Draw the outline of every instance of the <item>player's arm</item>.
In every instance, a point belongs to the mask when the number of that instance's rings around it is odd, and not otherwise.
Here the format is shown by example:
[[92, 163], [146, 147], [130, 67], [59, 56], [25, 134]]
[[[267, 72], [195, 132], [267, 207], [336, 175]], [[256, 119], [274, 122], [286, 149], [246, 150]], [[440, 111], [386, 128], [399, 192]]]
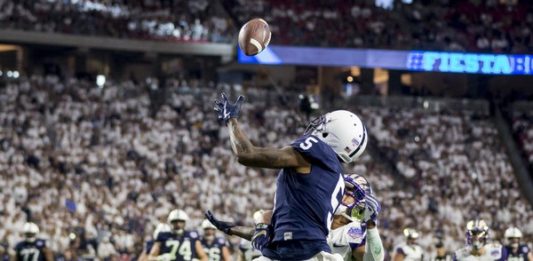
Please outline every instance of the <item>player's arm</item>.
[[363, 260], [365, 253], [365, 245], [361, 245], [356, 248], [352, 249], [352, 261], [363, 261]]
[[157, 258], [159, 255], [160, 254], [161, 242], [154, 242], [154, 243], [150, 252], [149, 257], [148, 255], [148, 260], [157, 260]]
[[366, 261], [383, 261], [385, 257], [384, 254], [384, 249], [380, 235], [376, 225], [374, 221], [370, 220], [367, 223], [367, 230], [365, 248], [365, 252], [363, 260]]
[[42, 250], [44, 254], [45, 260], [46, 261], [52, 261], [54, 260], [54, 256], [52, 252], [49, 248], [45, 247]]
[[230, 261], [232, 260], [230, 252], [228, 247], [227, 246], [223, 246], [222, 249], [222, 256], [224, 261]]
[[395, 261], [403, 261], [405, 257], [405, 256], [404, 252], [400, 249], [396, 250], [394, 256], [392, 260]]
[[228, 124], [232, 148], [240, 163], [246, 166], [252, 167], [271, 168], [286, 168], [309, 167], [310, 165], [301, 154], [291, 147], [285, 147], [280, 149], [276, 148], [267, 148], [254, 146], [241, 128], [239, 123], [236, 118], [231, 118]]
[[148, 256], [146, 255], [146, 251], [143, 249], [142, 253], [140, 254], [138, 260], [141, 261], [146, 261], [148, 260]]
[[208, 257], [205, 251], [204, 250], [203, 246], [201, 245], [200, 240], [196, 240], [195, 245], [196, 252], [198, 257], [198, 260], [203, 261], [208, 261]]

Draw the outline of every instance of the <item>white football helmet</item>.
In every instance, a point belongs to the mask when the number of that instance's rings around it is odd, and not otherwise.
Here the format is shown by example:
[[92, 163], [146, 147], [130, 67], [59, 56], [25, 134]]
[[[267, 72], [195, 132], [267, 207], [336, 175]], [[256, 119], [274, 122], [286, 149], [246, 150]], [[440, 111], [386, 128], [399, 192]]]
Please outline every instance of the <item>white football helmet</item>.
[[518, 228], [514, 227], [510, 227], [505, 231], [504, 236], [506, 239], [515, 238], [522, 238], [522, 233]]
[[203, 220], [203, 221], [201, 225], [202, 229], [215, 229], [216, 231], [216, 227], [208, 220], [207, 219]]
[[364, 151], [366, 147], [368, 139], [366, 129], [359, 117], [353, 113], [345, 110], [338, 110], [326, 114], [312, 121], [305, 133], [314, 135], [330, 146], [342, 160], [343, 162], [348, 163], [358, 158]]
[[156, 227], [153, 233], [153, 238], [156, 239], [159, 234], [159, 233], [164, 232], [169, 232], [171, 231], [171, 227], [167, 224], [163, 223], [159, 223]]
[[35, 234], [35, 235], [39, 233], [40, 232], [38, 226], [34, 223], [30, 222], [26, 222], [23, 227], [23, 233], [26, 234]]
[[35, 240], [40, 231], [39, 232], [39, 227], [34, 223], [30, 222], [26, 222], [23, 226], [23, 232], [26, 239], [26, 240], [31, 242]]
[[403, 233], [407, 240], [408, 239], [417, 239], [419, 236], [419, 234], [417, 230], [410, 228], [405, 228], [403, 231]]
[[167, 222], [170, 223], [173, 221], [188, 221], [189, 219], [188, 215], [182, 210], [180, 209], [176, 209], [172, 211], [171, 211], [167, 219]]

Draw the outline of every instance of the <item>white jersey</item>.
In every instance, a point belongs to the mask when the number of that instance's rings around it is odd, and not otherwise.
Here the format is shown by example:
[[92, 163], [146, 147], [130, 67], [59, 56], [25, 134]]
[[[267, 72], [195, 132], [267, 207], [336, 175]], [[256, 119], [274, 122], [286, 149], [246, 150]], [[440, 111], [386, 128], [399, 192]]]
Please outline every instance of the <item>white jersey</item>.
[[503, 254], [503, 247], [499, 244], [487, 244], [483, 247], [484, 249], [484, 254], [480, 256], [475, 256], [471, 254], [472, 250], [470, 246], [462, 248], [456, 251], [454, 255], [454, 260], [461, 261], [487, 261], [502, 260], [504, 259]]
[[404, 261], [419, 261], [423, 259], [423, 251], [421, 247], [417, 245], [409, 245], [404, 243], [399, 245], [395, 247], [395, 250], [394, 250], [396, 254], [402, 254], [406, 257], [404, 257]]
[[352, 249], [364, 244], [366, 236], [366, 226], [362, 226], [360, 222], [354, 220], [353, 222], [330, 231], [328, 238], [328, 243], [332, 250], [332, 254], [339, 254], [346, 260], [351, 260], [352, 253]]

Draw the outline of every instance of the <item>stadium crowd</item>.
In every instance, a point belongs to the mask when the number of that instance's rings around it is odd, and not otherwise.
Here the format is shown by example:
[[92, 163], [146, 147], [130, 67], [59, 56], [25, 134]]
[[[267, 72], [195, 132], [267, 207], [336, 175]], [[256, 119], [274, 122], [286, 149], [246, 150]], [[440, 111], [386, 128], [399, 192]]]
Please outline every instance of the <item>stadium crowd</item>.
[[171, 1], [128, 1], [124, 0], [114, 1], [88, 0], [89, 1], [31, 0], [14, 1], [10, 0], [0, 0], [0, 24], [3, 29], [17, 29], [42, 32], [54, 32], [80, 35], [105, 36], [146, 40], [188, 41], [203, 42], [229, 42], [233, 34], [230, 20], [210, 8], [210, 4], [208, 0], [188, 1], [179, 0]]
[[[235, 0], [227, 2], [228, 10], [242, 23], [254, 17], [262, 17], [269, 22], [273, 32], [272, 43], [330, 47], [334, 46], [345, 47], [397, 49], [423, 49], [436, 50], [510, 52], [520, 53], [532, 51], [533, 35], [533, 6], [530, 1], [478, 1], [474, 0], [462, 1], [445, 0], [435, 1], [418, 1], [408, 4], [396, 0], [392, 9], [387, 9], [377, 5], [375, 0], [355, 1], [336, 0], [330, 1], [290, 1], [268, 0], [242, 1]], [[509, 4], [503, 2], [519, 2]]]
[[[0, 219], [4, 222], [0, 229], [0, 242], [12, 247], [21, 237], [20, 228], [27, 219], [37, 223], [50, 248], [57, 253], [65, 253], [74, 246], [79, 246], [78, 255], [106, 257], [122, 255], [125, 259], [141, 253], [143, 240], [150, 238], [153, 229], [174, 208], [184, 209], [191, 218], [188, 228], [198, 229], [205, 210], [209, 209], [225, 218], [246, 224], [252, 212], [260, 208], [272, 208], [276, 172], [241, 167], [232, 155], [227, 131], [220, 127], [212, 110], [216, 91], [200, 88], [190, 81], [168, 80], [163, 88], [131, 82], [109, 82], [101, 89], [92, 83], [71, 79], [61, 80], [56, 77], [31, 76], [7, 83], [0, 91], [0, 124], [0, 173], [9, 173], [0, 177]], [[391, 153], [386, 157], [393, 161], [407, 183], [406, 187], [395, 185], [390, 170], [368, 153], [348, 169], [368, 178], [383, 206], [379, 219], [384, 245], [389, 252], [401, 238], [401, 229], [412, 226], [422, 231], [420, 243], [428, 251], [432, 251], [436, 233], [442, 233], [448, 250], [455, 250], [464, 243], [465, 222], [471, 217], [484, 217], [492, 226], [494, 239], [500, 239], [502, 230], [511, 225], [520, 226], [530, 243], [533, 232], [533, 212], [520, 195], [506, 156], [502, 151], [494, 127], [488, 120], [469, 113], [431, 113], [408, 109], [397, 111], [366, 107], [353, 109], [359, 112], [378, 142], [378, 149]], [[285, 95], [253, 88], [245, 90], [221, 85], [228, 92], [245, 92], [249, 101], [243, 107], [243, 122], [248, 135], [259, 144], [286, 145], [304, 131], [307, 120]]]
[[524, 157], [529, 164], [531, 170], [533, 170], [533, 114], [530, 112], [521, 112], [515, 111], [513, 117], [512, 122], [513, 126], [513, 130], [516, 139], [522, 150]]
[[274, 35], [271, 43], [278, 44], [335, 47], [469, 51], [528, 53], [533, 52], [533, 4], [529, 1], [455, 1], [451, 0], [429, 1], [415, 1], [411, 4], [395, 1], [394, 8], [390, 9], [376, 5], [375, 0], [355, 1], [338, 0], [328, 1], [319, 0], [305, 1], [256, 0], [250, 1], [234, 0], [222, 2], [227, 12], [219, 8], [211, 8], [215, 4], [205, 0], [197, 1], [172, 0], [118, 1], [93, 0], [89, 1], [29, 0], [18, 1], [0, 0], [0, 24], [3, 28], [85, 35], [94, 35], [127, 38], [177, 41], [191, 41], [232, 42], [238, 28], [234, 23], [241, 24], [254, 17], [262, 17], [269, 22]]

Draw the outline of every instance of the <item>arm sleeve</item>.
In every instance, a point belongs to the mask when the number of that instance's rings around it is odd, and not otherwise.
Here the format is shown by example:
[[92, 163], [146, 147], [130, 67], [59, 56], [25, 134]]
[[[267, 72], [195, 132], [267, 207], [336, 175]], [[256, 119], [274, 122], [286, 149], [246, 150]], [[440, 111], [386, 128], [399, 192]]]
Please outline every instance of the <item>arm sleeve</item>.
[[297, 139], [291, 143], [291, 147], [295, 150], [299, 152], [304, 158], [312, 164], [321, 166], [323, 168], [328, 169], [332, 171], [339, 172], [341, 171], [340, 167], [340, 163], [338, 159], [336, 154], [331, 147], [322, 141], [318, 137], [311, 135], [306, 135]]
[[377, 227], [373, 227], [375, 228], [369, 229], [367, 231], [366, 241], [365, 248], [365, 254], [363, 260], [366, 261], [383, 261], [384, 259], [384, 250], [381, 238], [380, 237]]

